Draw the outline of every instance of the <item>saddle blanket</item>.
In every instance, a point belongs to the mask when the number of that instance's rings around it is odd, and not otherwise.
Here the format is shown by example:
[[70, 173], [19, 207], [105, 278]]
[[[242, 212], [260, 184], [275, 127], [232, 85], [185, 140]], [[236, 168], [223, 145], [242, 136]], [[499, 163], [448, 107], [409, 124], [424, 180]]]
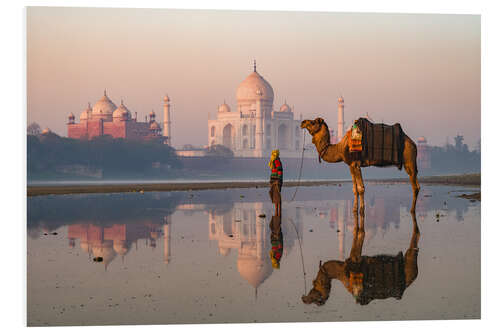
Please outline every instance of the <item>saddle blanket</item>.
[[364, 118], [360, 118], [355, 121], [356, 126], [360, 129], [362, 134], [361, 145], [361, 150], [359, 153], [359, 158], [362, 162], [362, 166], [372, 165], [379, 166], [386, 166], [395, 165], [400, 169], [402, 168], [403, 136], [403, 132], [399, 123], [392, 125], [388, 125], [380, 123], [375, 124]]

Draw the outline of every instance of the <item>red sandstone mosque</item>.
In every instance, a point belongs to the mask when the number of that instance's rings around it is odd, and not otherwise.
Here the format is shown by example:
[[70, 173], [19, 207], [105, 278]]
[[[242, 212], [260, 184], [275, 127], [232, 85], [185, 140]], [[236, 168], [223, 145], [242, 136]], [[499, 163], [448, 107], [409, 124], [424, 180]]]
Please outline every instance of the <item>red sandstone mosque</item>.
[[108, 96], [105, 89], [103, 97], [99, 100], [91, 107], [90, 102], [86, 109], [80, 114], [79, 123], [76, 123], [74, 113], [69, 113], [67, 126], [69, 138], [84, 139], [91, 139], [97, 136], [109, 135], [115, 138], [122, 138], [136, 140], [161, 140], [165, 143], [171, 145], [170, 126], [170, 99], [166, 94], [163, 100], [164, 102], [164, 129], [162, 134], [162, 129], [155, 119], [157, 117], [152, 110], [143, 122], [138, 121], [136, 112], [133, 118], [130, 110], [124, 105], [123, 99], [118, 107], [114, 104]]

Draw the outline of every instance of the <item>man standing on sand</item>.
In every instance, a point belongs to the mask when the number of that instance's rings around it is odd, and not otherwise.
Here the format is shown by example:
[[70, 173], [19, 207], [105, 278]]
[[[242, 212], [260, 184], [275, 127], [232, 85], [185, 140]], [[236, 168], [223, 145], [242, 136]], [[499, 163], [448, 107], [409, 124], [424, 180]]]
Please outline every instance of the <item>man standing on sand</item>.
[[271, 186], [270, 194], [271, 200], [275, 205], [276, 209], [275, 215], [281, 216], [281, 189], [283, 181], [283, 166], [279, 158], [279, 150], [273, 150], [271, 156], [269, 163], [269, 166], [271, 170], [270, 184]]

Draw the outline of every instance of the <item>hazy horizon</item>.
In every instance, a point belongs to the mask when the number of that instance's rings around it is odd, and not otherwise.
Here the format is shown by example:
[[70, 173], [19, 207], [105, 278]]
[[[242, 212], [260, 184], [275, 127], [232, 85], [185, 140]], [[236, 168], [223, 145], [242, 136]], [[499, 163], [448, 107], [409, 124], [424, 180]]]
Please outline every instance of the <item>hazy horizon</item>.
[[162, 99], [165, 92], [170, 96], [173, 109], [173, 142], [176, 147], [186, 144], [207, 145], [207, 114], [214, 118], [218, 106], [225, 101], [235, 110], [237, 87], [252, 70], [252, 60], [257, 59], [257, 70], [273, 87], [275, 94], [274, 108], [278, 109], [285, 100], [294, 107], [295, 117], [312, 118], [322, 116], [332, 128], [336, 129], [337, 109], [336, 100], [339, 95], [344, 95], [346, 125], [367, 112], [376, 122], [399, 123], [410, 137], [425, 136], [431, 145], [442, 145], [448, 137], [451, 144], [456, 133], [462, 134], [470, 149], [475, 149], [480, 136], [481, 94], [481, 28], [479, 15], [428, 14], [388, 14], [304, 12], [89, 8], [27, 7], [27, 123], [34, 121], [66, 137], [67, 115], [71, 112], [78, 118], [89, 102], [93, 104], [101, 97], [105, 88], [116, 105], [122, 98], [130, 111], [137, 112], [139, 121], [154, 108], [162, 122]]

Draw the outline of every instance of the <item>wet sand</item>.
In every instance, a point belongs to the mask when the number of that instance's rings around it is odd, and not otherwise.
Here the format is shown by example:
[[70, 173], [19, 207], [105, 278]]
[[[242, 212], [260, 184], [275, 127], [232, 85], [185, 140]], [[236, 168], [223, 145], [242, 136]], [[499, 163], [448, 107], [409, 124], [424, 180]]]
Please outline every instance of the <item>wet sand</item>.
[[[150, 184], [119, 184], [111, 185], [107, 184], [103, 185], [65, 185], [43, 186], [27, 186], [27, 196], [67, 194], [98, 193], [144, 192], [157, 191], [178, 191], [228, 189], [235, 188], [257, 188], [268, 187], [269, 183], [264, 180], [259, 182], [223, 182], [201, 183]], [[467, 175], [429, 176], [418, 179], [420, 184], [456, 185], [467, 185], [480, 186], [481, 178], [480, 174], [471, 174]], [[287, 181], [282, 185], [287, 187], [304, 186], [336, 185], [340, 186], [343, 184], [352, 182], [347, 180], [323, 181]], [[408, 178], [394, 178], [396, 179], [364, 180], [368, 183], [409, 183]]]

